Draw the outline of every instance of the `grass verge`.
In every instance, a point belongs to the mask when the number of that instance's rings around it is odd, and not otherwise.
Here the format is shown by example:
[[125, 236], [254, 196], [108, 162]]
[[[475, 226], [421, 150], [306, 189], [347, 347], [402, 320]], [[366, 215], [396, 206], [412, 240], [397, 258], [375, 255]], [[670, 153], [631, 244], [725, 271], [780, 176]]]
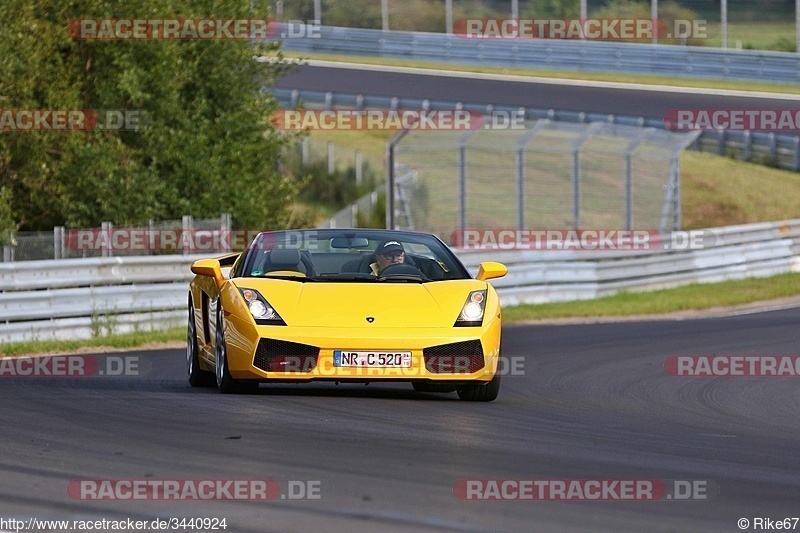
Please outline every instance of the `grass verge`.
[[731, 306], [792, 296], [800, 295], [800, 273], [778, 275], [767, 278], [754, 278], [716, 283], [693, 284], [671, 289], [647, 292], [624, 292], [611, 296], [592, 300], [507, 307], [503, 309], [503, 320], [510, 323], [542, 319], [611, 316], [655, 315], [673, 312], [706, 309]]
[[184, 341], [186, 336], [186, 328], [175, 328], [161, 331], [143, 331], [127, 334], [121, 334], [82, 340], [52, 340], [30, 341], [14, 343], [0, 343], [0, 356], [14, 356], [18, 355], [76, 351], [88, 348], [106, 348], [117, 349], [136, 348], [157, 343], [162, 343], [178, 341]]
[[477, 73], [524, 76], [534, 78], [554, 78], [558, 79], [626, 83], [646, 85], [661, 85], [666, 86], [756, 92], [766, 92], [792, 94], [800, 94], [800, 86], [794, 85], [763, 82], [719, 80], [696, 78], [686, 78], [651, 75], [629, 74], [622, 73], [618, 74], [582, 71], [572, 71], [549, 69], [529, 69], [441, 63], [399, 59], [329, 54], [300, 54], [285, 52], [286, 59], [303, 59], [346, 62], [386, 66], [393, 66]]

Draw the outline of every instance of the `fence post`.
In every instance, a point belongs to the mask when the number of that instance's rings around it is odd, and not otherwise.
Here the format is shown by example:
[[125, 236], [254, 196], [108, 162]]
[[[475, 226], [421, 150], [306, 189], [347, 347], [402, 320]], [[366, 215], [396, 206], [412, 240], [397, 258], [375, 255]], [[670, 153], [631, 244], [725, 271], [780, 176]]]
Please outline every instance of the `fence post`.
[[222, 251], [227, 252], [232, 252], [232, 237], [231, 233], [232, 223], [232, 215], [229, 213], [223, 213], [220, 218], [221, 244]]
[[525, 219], [525, 158], [524, 145], [518, 145], [516, 156], [516, 171], [517, 207], [517, 229], [521, 231], [524, 229]]
[[191, 239], [192, 237], [191, 233], [193, 224], [193, 217], [190, 215], [186, 215], [182, 217], [182, 227], [181, 244], [182, 254], [186, 256], [189, 252], [186, 245], [187, 239]]
[[301, 162], [303, 167], [308, 166], [309, 161], [310, 137], [304, 137], [301, 144]]
[[362, 154], [361, 150], [355, 150], [356, 170], [355, 168], [356, 174], [355, 176], [356, 180], [356, 185], [359, 186], [362, 184], [363, 176], [363, 163]]
[[746, 130], [743, 132], [744, 138], [744, 150], [743, 161], [750, 161], [752, 152], [752, 136], [750, 130]]
[[101, 253], [101, 257], [109, 257], [114, 255], [111, 252], [112, 233], [113, 225], [111, 222], [101, 222], [101, 231], [104, 235], [105, 238], [100, 241], [105, 243], [102, 247]]
[[793, 168], [793, 170], [796, 171], [800, 170], [800, 137], [796, 136], [794, 138]]
[[65, 237], [64, 239], [65, 228], [62, 226], [56, 226], [53, 230], [54, 258], [56, 260], [65, 258]]
[[581, 199], [580, 196], [581, 183], [580, 176], [580, 148], [576, 147], [573, 151], [572, 180], [573, 188], [573, 228], [577, 230], [579, 228], [580, 220]]
[[677, 152], [673, 154], [671, 161], [671, 173], [673, 173], [674, 177], [672, 181], [673, 187], [673, 218], [672, 231], [679, 231], [681, 227], [681, 193], [680, 170], [680, 162], [679, 155]]
[[400, 130], [387, 142], [386, 155], [386, 170], [387, 174], [386, 185], [386, 212], [385, 217], [386, 225], [386, 229], [394, 229], [395, 224], [394, 201], [395, 171], [395, 152], [396, 146], [408, 132], [408, 130]]
[[768, 134], [769, 144], [769, 155], [771, 160], [776, 161], [777, 157], [777, 149], [776, 136], [772, 132]]
[[330, 140], [327, 144], [327, 157], [328, 175], [333, 175], [335, 172], [335, 161], [334, 144]]
[[[15, 262], [15, 252], [13, 244], [3, 245], [3, 262]], [[12, 232], [9, 234], [10, 238], [10, 242], [14, 244], [15, 238], [14, 233]]]

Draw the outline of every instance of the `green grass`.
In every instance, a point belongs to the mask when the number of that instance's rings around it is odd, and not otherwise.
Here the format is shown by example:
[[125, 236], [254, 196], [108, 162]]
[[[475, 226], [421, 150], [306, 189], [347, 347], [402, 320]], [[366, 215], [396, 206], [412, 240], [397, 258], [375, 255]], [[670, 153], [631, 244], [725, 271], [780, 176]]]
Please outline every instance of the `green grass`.
[[800, 173], [779, 169], [699, 152], [684, 152], [681, 161], [683, 220], [684, 230], [800, 218]]
[[[353, 150], [360, 149], [364, 157], [364, 163], [368, 163], [379, 168], [383, 165], [386, 157], [386, 142], [397, 132], [391, 131], [379, 131], [361, 130], [341, 131], [319, 130], [313, 132], [312, 136], [314, 140], [322, 142], [333, 142], [336, 146], [348, 147]], [[347, 154], [350, 164], [354, 164], [354, 155], [348, 152]], [[320, 145], [317, 143], [317, 150], [321, 150]], [[324, 155], [319, 151], [320, 156]]]
[[[741, 42], [741, 47], [759, 50], [770, 50], [793, 51], [796, 41], [795, 26], [794, 22], [754, 22], [738, 23], [729, 21], [727, 35], [728, 48], [736, 48], [737, 40]], [[707, 27], [707, 38], [704, 45], [711, 47], [721, 47], [721, 28], [719, 23], [709, 23]], [[786, 49], [789, 44], [793, 50]]]
[[717, 283], [687, 285], [678, 288], [648, 292], [624, 292], [611, 296], [592, 300], [507, 307], [503, 309], [503, 320], [509, 322], [521, 322], [540, 319], [611, 316], [648, 315], [690, 310], [699, 310], [800, 295], [800, 273], [793, 273], [764, 278], [755, 278]]
[[127, 334], [122, 334], [103, 337], [97, 337], [85, 340], [53, 340], [33, 341], [14, 343], [0, 343], [0, 356], [12, 356], [38, 353], [69, 352], [89, 347], [96, 348], [106, 348], [121, 349], [142, 347], [154, 343], [160, 343], [178, 341], [184, 341], [186, 337], [186, 328], [175, 328], [161, 331], [143, 331]]
[[[763, 82], [715, 80], [709, 79], [670, 77], [666, 76], [629, 74], [617, 74], [581, 71], [570, 71], [550, 69], [527, 69], [470, 65], [459, 65], [411, 60], [328, 54], [294, 54], [286, 52], [287, 58], [298, 58], [392, 66], [435, 69], [449, 71], [462, 71], [479, 73], [526, 76], [534, 78], [538, 77], [638, 84], [746, 91], [772, 92], [792, 94], [800, 94], [800, 86], [794, 85]], [[729, 47], [736, 44], [729, 38]]]

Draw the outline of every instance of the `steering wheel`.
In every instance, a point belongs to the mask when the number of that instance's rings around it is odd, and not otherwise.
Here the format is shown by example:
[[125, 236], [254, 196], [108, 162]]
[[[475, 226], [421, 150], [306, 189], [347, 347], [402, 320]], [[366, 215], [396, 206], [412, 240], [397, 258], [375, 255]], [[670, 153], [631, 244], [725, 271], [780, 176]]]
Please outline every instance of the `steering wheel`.
[[410, 275], [424, 278], [425, 277], [421, 270], [411, 265], [403, 263], [389, 265], [378, 273], [378, 277], [382, 277], [396, 275]]

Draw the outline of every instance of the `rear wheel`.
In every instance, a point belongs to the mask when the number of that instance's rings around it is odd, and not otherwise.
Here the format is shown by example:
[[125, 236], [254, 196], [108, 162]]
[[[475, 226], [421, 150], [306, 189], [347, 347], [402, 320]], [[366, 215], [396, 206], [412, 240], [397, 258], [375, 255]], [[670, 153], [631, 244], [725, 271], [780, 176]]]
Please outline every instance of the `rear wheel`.
[[499, 373], [496, 373], [493, 379], [486, 383], [475, 383], [460, 385], [457, 388], [457, 392], [460, 399], [467, 401], [486, 402], [493, 401], [497, 398], [500, 388], [500, 383], [501, 377]]
[[231, 377], [228, 366], [228, 361], [224, 330], [223, 312], [220, 305], [217, 315], [215, 339], [215, 366], [216, 382], [218, 390], [223, 393], [246, 393], [255, 392], [258, 388], [258, 382], [237, 381]]
[[415, 391], [427, 393], [446, 393], [455, 392], [457, 388], [456, 385], [447, 383], [423, 382], [413, 382], [412, 384]]
[[202, 370], [199, 365], [199, 352], [197, 340], [194, 311], [193, 306], [190, 302], [187, 332], [187, 342], [186, 357], [188, 380], [191, 386], [196, 387], [208, 387], [214, 385], [214, 374], [210, 372]]

